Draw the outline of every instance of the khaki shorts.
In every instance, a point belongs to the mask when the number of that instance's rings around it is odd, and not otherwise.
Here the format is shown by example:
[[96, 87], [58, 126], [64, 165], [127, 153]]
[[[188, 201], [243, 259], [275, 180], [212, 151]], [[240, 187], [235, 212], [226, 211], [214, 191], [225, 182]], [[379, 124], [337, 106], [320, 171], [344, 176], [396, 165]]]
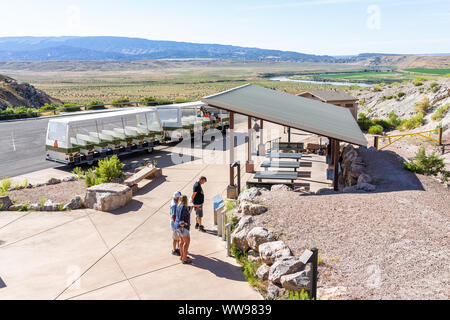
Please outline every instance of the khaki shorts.
[[196, 217], [202, 218], [203, 216], [203, 205], [194, 205], [194, 209], [196, 214]]
[[172, 228], [172, 237], [174, 241], [176, 241], [180, 240], [179, 233], [177, 229]]
[[182, 238], [189, 237], [190, 235], [190, 234], [189, 230], [185, 229], [184, 230], [183, 234], [181, 230], [182, 229], [177, 229], [177, 234], [178, 232], [179, 237], [184, 237]]

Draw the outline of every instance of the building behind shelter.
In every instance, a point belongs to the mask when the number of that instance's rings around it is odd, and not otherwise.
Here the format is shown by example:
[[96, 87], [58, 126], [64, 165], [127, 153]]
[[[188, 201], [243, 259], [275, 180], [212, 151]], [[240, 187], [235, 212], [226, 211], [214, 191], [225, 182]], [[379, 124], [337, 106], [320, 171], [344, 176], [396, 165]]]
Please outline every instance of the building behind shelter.
[[342, 107], [348, 108], [351, 112], [355, 119], [357, 119], [358, 109], [358, 102], [357, 104], [358, 99], [350, 95], [345, 92], [335, 89], [329, 90], [309, 90], [296, 95], [299, 96], [316, 100]]

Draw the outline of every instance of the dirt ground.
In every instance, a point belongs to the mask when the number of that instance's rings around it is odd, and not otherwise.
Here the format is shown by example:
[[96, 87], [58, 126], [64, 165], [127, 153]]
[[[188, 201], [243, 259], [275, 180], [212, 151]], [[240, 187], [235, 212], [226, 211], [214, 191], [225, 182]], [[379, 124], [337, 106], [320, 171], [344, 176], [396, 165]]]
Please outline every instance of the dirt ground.
[[416, 175], [403, 169], [401, 163], [392, 152], [368, 151], [362, 154], [369, 172], [374, 178], [378, 191], [371, 193], [343, 193], [327, 195], [309, 195], [291, 191], [263, 192], [259, 200], [269, 207], [269, 212], [257, 217], [257, 223], [276, 230], [296, 254], [301, 254], [305, 248], [319, 247], [319, 255], [323, 261], [319, 267], [319, 288], [343, 287], [339, 298], [346, 299], [450, 299], [450, 190], [439, 183], [432, 177]]
[[83, 197], [86, 192], [86, 188], [84, 180], [76, 180], [78, 181], [64, 182], [59, 183], [61, 184], [50, 185], [46, 185], [41, 187], [11, 191], [8, 195], [14, 202], [22, 204], [28, 201], [31, 203], [40, 203], [42, 199], [46, 200], [50, 199], [52, 202], [65, 204], [73, 197], [77, 195], [82, 195]]

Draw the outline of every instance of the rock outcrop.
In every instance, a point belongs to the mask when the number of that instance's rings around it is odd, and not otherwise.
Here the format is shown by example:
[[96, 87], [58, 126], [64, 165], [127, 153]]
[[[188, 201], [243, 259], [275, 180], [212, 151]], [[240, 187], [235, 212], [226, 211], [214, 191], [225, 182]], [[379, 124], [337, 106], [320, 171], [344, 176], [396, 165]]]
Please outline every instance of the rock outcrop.
[[264, 243], [276, 240], [275, 237], [274, 233], [272, 231], [262, 227], [255, 227], [248, 232], [247, 237], [247, 242], [249, 247], [254, 250], [258, 252], [259, 248], [260, 245]]
[[84, 202], [85, 207], [93, 209], [100, 211], [111, 211], [122, 207], [129, 203], [132, 199], [132, 190], [127, 186], [119, 184], [109, 183], [93, 186], [87, 189]]
[[299, 272], [304, 270], [305, 265], [299, 259], [299, 258], [291, 256], [292, 257], [284, 257], [276, 260], [274, 264], [270, 268], [268, 279], [274, 283], [281, 284], [281, 277], [291, 274]]
[[11, 78], [6, 76], [0, 75], [0, 109], [5, 109], [8, 107], [14, 107], [23, 106], [33, 108], [38, 108], [42, 107], [46, 103], [50, 104], [63, 105], [62, 101], [51, 97], [44, 92], [27, 83], [20, 83], [15, 80]]
[[271, 242], [267, 242], [260, 245], [258, 250], [260, 255], [261, 260], [268, 265], [272, 265], [275, 261], [277, 259], [284, 257], [288, 257], [292, 255], [290, 248], [282, 241], [273, 241]]

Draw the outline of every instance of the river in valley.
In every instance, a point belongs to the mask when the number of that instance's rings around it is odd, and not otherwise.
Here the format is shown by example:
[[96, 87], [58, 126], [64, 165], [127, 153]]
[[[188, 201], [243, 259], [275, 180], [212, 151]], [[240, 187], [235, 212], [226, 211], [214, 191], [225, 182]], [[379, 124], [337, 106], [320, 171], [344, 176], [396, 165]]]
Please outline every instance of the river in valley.
[[285, 76], [280, 76], [282, 77], [274, 77], [269, 79], [272, 81], [277, 81], [286, 82], [284, 81], [293, 82], [309, 83], [314, 84], [332, 85], [339, 86], [348, 86], [355, 85], [361, 87], [372, 87], [373, 85], [374, 84], [362, 83], [342, 82], [324, 81], [304, 80], [291, 79]]

